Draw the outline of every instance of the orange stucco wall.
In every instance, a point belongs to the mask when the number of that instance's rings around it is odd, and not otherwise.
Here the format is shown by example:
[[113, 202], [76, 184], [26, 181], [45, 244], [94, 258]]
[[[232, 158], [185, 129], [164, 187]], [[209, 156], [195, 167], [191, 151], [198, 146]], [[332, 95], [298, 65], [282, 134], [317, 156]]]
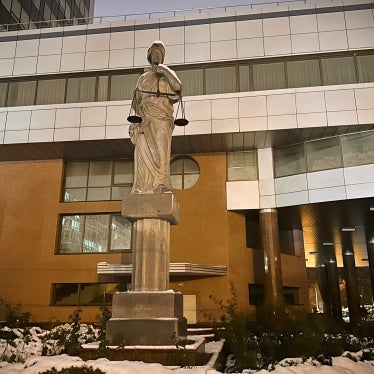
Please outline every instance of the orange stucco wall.
[[[96, 266], [98, 262], [121, 263], [121, 254], [87, 254], [59, 255], [55, 254], [59, 228], [59, 215], [75, 213], [101, 213], [121, 211], [121, 202], [117, 201], [71, 203], [60, 203], [64, 166], [62, 159], [52, 161], [4, 162], [0, 164], [0, 297], [11, 302], [21, 301], [25, 311], [31, 312], [35, 321], [47, 321], [53, 319], [66, 320], [76, 307], [60, 307], [50, 306], [51, 283], [97, 282]], [[226, 300], [231, 297], [230, 284], [232, 284], [238, 294], [240, 307], [245, 310], [254, 312], [254, 307], [248, 304], [248, 283], [257, 283], [262, 271], [260, 258], [262, 252], [246, 248], [245, 240], [245, 219], [244, 214], [226, 211], [226, 155], [214, 155], [194, 156], [200, 166], [200, 179], [191, 189], [175, 191], [176, 198], [180, 205], [180, 225], [171, 227], [171, 262], [187, 262], [210, 265], [223, 265], [228, 267], [227, 276], [195, 279], [186, 278], [171, 284], [172, 288], [185, 294], [194, 294], [197, 298], [197, 319], [202, 322], [208, 314], [218, 318], [222, 314], [218, 306], [210, 297], [211, 295], [217, 300]], [[93, 321], [98, 313], [98, 307], [83, 307], [82, 319], [88, 321]]]

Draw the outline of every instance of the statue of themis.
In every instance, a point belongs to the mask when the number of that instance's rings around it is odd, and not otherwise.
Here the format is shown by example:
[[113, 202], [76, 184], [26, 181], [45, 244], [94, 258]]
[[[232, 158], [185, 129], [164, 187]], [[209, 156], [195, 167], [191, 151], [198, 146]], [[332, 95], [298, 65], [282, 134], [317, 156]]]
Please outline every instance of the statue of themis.
[[174, 128], [173, 111], [173, 104], [181, 99], [182, 84], [175, 72], [164, 64], [165, 50], [164, 44], [160, 41], [154, 41], [148, 49], [147, 59], [151, 66], [145, 68], [144, 73], [139, 77], [134, 94], [133, 106], [136, 114], [142, 118], [140, 124], [131, 124], [129, 130], [132, 143], [135, 144], [134, 159], [135, 166], [134, 171], [134, 181], [131, 194], [161, 193], [171, 191], [170, 170], [170, 158], [172, 133]]

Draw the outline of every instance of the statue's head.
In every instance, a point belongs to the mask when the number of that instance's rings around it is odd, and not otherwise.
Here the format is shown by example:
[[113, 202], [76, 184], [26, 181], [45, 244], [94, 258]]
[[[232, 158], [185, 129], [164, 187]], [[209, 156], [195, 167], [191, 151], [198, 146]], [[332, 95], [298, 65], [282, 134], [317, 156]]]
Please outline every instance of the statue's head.
[[165, 47], [162, 41], [156, 40], [151, 45], [148, 49], [147, 54], [147, 59], [150, 64], [155, 64], [157, 65], [164, 62], [165, 52]]

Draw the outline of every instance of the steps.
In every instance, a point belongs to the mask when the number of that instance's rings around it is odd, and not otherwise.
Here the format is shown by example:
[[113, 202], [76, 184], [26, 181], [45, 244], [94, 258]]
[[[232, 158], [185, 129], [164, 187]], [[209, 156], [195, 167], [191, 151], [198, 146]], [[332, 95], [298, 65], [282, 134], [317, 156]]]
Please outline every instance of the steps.
[[197, 325], [189, 325], [187, 329], [187, 335], [197, 335], [202, 336], [204, 337], [206, 342], [209, 342], [219, 340], [219, 339], [215, 334], [213, 327]]

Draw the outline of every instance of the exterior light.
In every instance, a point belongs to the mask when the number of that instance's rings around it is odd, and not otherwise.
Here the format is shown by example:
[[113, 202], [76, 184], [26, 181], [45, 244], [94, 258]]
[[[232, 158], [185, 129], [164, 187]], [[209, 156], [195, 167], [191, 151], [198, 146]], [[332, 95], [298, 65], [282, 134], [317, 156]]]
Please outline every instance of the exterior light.
[[353, 232], [357, 229], [353, 227], [345, 227], [340, 229], [342, 230], [340, 231], [345, 232]]
[[370, 206], [370, 211], [374, 211], [374, 206], [372, 206], [371, 208]]

